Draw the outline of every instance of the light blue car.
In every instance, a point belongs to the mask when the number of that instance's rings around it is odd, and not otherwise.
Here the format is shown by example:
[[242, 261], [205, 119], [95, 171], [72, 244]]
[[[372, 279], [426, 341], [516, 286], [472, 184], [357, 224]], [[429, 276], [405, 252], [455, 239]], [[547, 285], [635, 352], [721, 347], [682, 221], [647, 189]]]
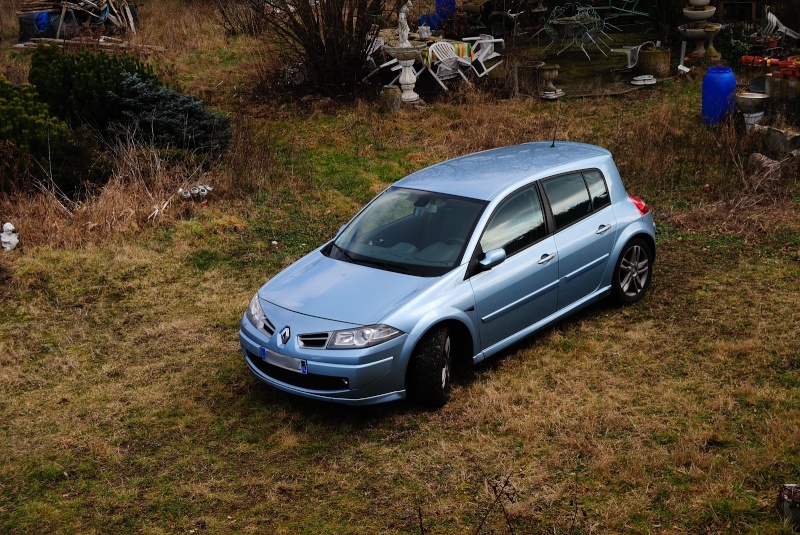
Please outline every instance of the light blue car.
[[414, 173], [394, 184], [366, 205], [333, 239], [281, 272], [257, 291], [242, 319], [239, 337], [245, 360], [256, 378], [281, 390], [310, 398], [356, 405], [374, 404], [410, 397], [427, 406], [442, 406], [450, 396], [452, 363], [477, 363], [527, 336], [608, 295], [624, 305], [641, 300], [649, 286], [656, 253], [654, 221], [647, 205], [626, 192], [611, 154], [602, 147], [559, 141], [530, 143], [494, 149], [449, 160]]

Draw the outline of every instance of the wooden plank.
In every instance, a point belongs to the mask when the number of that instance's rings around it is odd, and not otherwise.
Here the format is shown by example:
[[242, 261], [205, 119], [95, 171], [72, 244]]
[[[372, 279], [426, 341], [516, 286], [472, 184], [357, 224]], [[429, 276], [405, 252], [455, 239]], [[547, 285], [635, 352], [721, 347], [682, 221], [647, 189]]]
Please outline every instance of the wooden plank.
[[125, 13], [126, 12], [130, 26], [130, 28], [133, 34], [136, 34], [136, 30], [135, 30], [133, 18], [128, 4], [127, 0], [123, 0], [123, 5]]
[[78, 48], [97, 47], [109, 50], [139, 50], [159, 52], [166, 52], [165, 48], [150, 45], [132, 44], [126, 41], [117, 40], [111, 41], [106, 38], [99, 40], [87, 37], [67, 40], [63, 39], [45, 38], [32, 38], [25, 42], [14, 45], [14, 48], [36, 48], [40, 43], [57, 44], [69, 48]]
[[123, 14], [118, 11], [114, 1], [113, 0], [109, 2], [110, 9], [113, 13], [118, 22], [115, 24], [118, 26], [128, 26], [127, 23], [123, 24], [125, 18]]
[[65, 14], [67, 9], [66, 7], [62, 7], [61, 15], [56, 35], [56, 39], [59, 39], [64, 26]]

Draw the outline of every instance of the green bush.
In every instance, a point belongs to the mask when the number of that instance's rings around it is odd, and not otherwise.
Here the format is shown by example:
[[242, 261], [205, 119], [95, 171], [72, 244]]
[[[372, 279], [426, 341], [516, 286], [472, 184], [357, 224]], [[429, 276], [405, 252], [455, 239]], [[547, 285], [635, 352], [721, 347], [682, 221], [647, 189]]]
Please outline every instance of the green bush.
[[177, 148], [216, 157], [226, 150], [231, 138], [229, 118], [205, 109], [202, 102], [193, 97], [182, 95], [163, 86], [152, 67], [134, 58], [82, 51], [76, 54], [64, 51], [56, 47], [38, 47], [33, 55], [28, 80], [39, 89], [42, 100], [48, 104], [52, 113], [61, 118], [74, 128], [84, 124], [94, 128], [111, 144], [121, 135], [127, 136], [134, 135], [137, 140], [160, 147]]
[[748, 54], [751, 46], [746, 39], [746, 32], [742, 24], [729, 24], [724, 26], [714, 39], [714, 46], [724, 60], [733, 64], [738, 64], [742, 56]]
[[65, 172], [59, 164], [68, 160], [73, 151], [67, 125], [49, 114], [47, 105], [39, 100], [36, 90], [30, 85], [14, 86], [0, 75], [0, 139], [2, 147], [0, 158], [0, 189], [8, 189], [11, 185], [22, 186], [21, 181], [28, 176], [52, 176], [63, 189], [74, 189], [76, 178], [71, 173]]
[[119, 110], [121, 117], [115, 128], [117, 132], [128, 135], [134, 131], [136, 138], [159, 147], [177, 148], [214, 157], [221, 156], [226, 150], [231, 140], [230, 117], [205, 109], [201, 101], [193, 97], [177, 93], [150, 80], [142, 79], [137, 75], [127, 75], [123, 80], [117, 93], [112, 99], [115, 109]]
[[53, 46], [40, 46], [34, 52], [31, 59], [31, 65], [28, 81], [38, 89], [41, 100], [48, 104], [52, 113], [74, 127], [88, 123], [102, 133], [106, 132], [110, 124], [121, 119], [121, 115], [109, 95], [118, 94], [126, 77], [133, 74], [156, 85], [160, 84], [153, 67], [129, 56], [114, 56], [103, 53], [95, 53], [85, 50], [78, 53], [72, 53]]

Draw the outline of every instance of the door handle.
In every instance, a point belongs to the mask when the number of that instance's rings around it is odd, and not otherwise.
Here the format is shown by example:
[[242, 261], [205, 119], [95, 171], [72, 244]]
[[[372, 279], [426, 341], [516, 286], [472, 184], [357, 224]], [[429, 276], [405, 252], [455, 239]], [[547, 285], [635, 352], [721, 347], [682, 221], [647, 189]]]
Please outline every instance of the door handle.
[[547, 254], [542, 256], [538, 262], [538, 264], [544, 264], [555, 258], [555, 253], [550, 253], [552, 254]]
[[606, 232], [612, 228], [612, 224], [605, 224], [607, 225], [602, 225], [597, 229], [595, 233], [599, 235], [600, 234], [602, 234]]

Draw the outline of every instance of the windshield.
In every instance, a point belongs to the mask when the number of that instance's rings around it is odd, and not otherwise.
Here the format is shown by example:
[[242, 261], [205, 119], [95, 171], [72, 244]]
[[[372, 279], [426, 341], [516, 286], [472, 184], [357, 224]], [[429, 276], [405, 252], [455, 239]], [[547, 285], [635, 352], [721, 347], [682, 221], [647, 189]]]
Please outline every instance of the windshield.
[[466, 244], [486, 203], [478, 200], [437, 193], [393, 187], [387, 190], [366, 207], [323, 252], [331, 258], [419, 276], [438, 276], [454, 268], [463, 255]]

